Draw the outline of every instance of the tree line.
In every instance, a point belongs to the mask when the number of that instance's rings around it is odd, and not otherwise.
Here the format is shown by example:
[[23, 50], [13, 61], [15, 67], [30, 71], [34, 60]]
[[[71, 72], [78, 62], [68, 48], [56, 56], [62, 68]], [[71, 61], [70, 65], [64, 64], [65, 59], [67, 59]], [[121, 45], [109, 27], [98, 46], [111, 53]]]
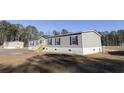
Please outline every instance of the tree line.
[[37, 39], [41, 36], [41, 32], [39, 32], [37, 28], [35, 26], [29, 25], [25, 27], [21, 24], [13, 24], [7, 21], [0, 21], [0, 44], [1, 46], [4, 42], [9, 41], [23, 41], [25, 46], [28, 46], [28, 42], [31, 40]]
[[[61, 35], [71, 33], [73, 32], [71, 32], [66, 29], [62, 29], [61, 31], [53, 30], [51, 34], [45, 35], [43, 31], [38, 31], [38, 30], [35, 26], [29, 25], [25, 27], [21, 24], [13, 24], [7, 21], [0, 21], [0, 44], [1, 46], [4, 42], [9, 41], [22, 41], [24, 42], [24, 46], [28, 46], [28, 42], [31, 40], [35, 40], [40, 38], [40, 37], [44, 35], [44, 36], [48, 36], [52, 35], [56, 36], [57, 35]], [[124, 42], [124, 30], [119, 30], [115, 31], [108, 31], [98, 32], [103, 36], [101, 37], [102, 41], [102, 45], [109, 46], [119, 46], [123, 44]]]
[[118, 30], [116, 31], [108, 31], [98, 32], [103, 36], [101, 37], [102, 41], [102, 45], [109, 46], [120, 46], [124, 45], [124, 30]]
[[[35, 26], [29, 25], [25, 27], [21, 24], [13, 24], [7, 21], [3, 20], [4, 21], [0, 21], [0, 44], [1, 46], [4, 42], [9, 41], [22, 41], [24, 42], [24, 46], [28, 46], [28, 42], [32, 40], [36, 40], [40, 38], [40, 37], [44, 35], [44, 32], [42, 31], [38, 31], [38, 30]], [[52, 35], [57, 35], [70, 33], [65, 29], [61, 29], [63, 30], [61, 32], [54, 30], [53, 29], [52, 34], [49, 34]], [[49, 36], [50, 35], [45, 35], [45, 36]]]

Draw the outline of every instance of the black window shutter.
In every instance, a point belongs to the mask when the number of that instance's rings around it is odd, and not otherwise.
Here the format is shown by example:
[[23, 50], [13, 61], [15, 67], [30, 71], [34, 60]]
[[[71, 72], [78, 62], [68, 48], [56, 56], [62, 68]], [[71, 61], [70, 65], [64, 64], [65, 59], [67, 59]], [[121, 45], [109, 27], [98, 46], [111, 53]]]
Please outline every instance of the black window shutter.
[[76, 43], [78, 46], [78, 36], [76, 36]]
[[51, 39], [51, 46], [52, 44], [52, 37]]
[[61, 44], [60, 41], [60, 37], [59, 40], [59, 46]]
[[70, 45], [72, 45], [71, 40], [71, 36], [70, 39]]
[[55, 39], [55, 46], [56, 44], [56, 37]]
[[49, 40], [48, 38], [47, 44], [49, 45]]

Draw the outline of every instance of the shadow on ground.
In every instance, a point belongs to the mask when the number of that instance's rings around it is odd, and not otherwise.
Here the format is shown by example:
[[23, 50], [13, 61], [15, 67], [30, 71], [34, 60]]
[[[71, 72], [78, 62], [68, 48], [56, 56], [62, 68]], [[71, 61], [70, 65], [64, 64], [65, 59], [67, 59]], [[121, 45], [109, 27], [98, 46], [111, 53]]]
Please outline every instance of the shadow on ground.
[[124, 51], [112, 51], [108, 52], [109, 54], [113, 55], [124, 56]]
[[37, 55], [32, 58], [28, 59], [26, 63], [25, 61], [25, 64], [17, 65], [19, 66], [14, 66], [0, 65], [0, 72], [3, 73], [12, 73], [10, 72], [17, 73], [43, 73], [60, 72], [81, 73], [114, 73], [124, 72], [124, 62], [118, 60], [114, 60], [99, 58], [90, 59], [90, 58], [83, 56], [72, 55], [58, 54], [46, 54], [42, 56]]

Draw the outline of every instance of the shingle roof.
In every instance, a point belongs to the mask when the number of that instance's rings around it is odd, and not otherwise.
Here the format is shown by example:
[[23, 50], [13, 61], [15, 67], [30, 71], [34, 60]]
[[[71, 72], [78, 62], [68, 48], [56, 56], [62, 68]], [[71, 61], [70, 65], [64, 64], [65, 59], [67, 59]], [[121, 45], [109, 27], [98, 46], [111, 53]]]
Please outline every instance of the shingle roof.
[[102, 35], [97, 32], [98, 31], [93, 30], [91, 31], [83, 31], [75, 33], [71, 33], [62, 35], [50, 36], [46, 38], [60, 37], [64, 36], [75, 35], [83, 33], [95, 32], [95, 33], [100, 36]]

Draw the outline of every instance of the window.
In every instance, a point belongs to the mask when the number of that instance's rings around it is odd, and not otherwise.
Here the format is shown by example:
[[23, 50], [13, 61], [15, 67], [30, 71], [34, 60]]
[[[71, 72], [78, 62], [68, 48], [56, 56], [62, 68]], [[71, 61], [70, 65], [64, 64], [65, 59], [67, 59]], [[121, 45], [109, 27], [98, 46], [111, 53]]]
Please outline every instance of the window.
[[38, 45], [38, 41], [36, 41], [36, 45]]
[[60, 45], [60, 38], [55, 38], [55, 45]]
[[34, 46], [34, 41], [31, 41], [31, 46]]
[[48, 45], [52, 45], [52, 38], [50, 39], [48, 39]]
[[78, 45], [78, 36], [73, 36], [71, 37], [70, 38], [70, 45]]
[[34, 46], [34, 41], [31, 41], [30, 44], [32, 46]]
[[40, 45], [42, 42], [42, 40], [40, 40]]

